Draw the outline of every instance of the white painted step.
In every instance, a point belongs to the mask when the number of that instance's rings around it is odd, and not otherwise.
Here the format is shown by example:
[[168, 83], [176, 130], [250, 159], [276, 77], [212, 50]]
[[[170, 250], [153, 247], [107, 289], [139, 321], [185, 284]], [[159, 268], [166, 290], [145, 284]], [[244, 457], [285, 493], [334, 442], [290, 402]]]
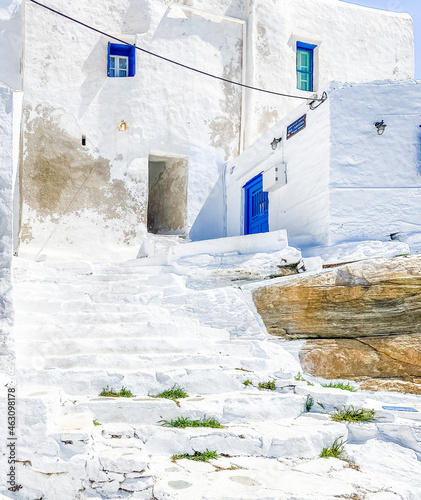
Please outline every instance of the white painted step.
[[131, 356], [138, 354], [156, 356], [166, 354], [213, 354], [213, 355], [254, 357], [266, 359], [271, 358], [265, 349], [265, 343], [258, 341], [225, 340], [219, 341], [212, 336], [208, 337], [203, 336], [202, 338], [140, 337], [133, 337], [129, 339], [114, 338], [108, 339], [101, 339], [101, 343], [96, 339], [86, 339], [64, 340], [56, 338], [52, 344], [47, 342], [25, 339], [21, 341], [16, 341], [16, 348], [21, 358], [35, 354], [47, 357], [60, 356], [60, 355], [68, 357], [84, 355], [108, 355], [119, 356], [127, 354]]
[[45, 325], [33, 324], [26, 322], [17, 326], [15, 330], [16, 341], [31, 340], [35, 339], [39, 341], [44, 340], [51, 342], [59, 342], [63, 340], [90, 339], [102, 340], [119, 338], [123, 340], [131, 338], [159, 338], [163, 341], [167, 338], [172, 339], [179, 338], [194, 341], [194, 339], [207, 338], [217, 341], [229, 340], [230, 335], [227, 330], [219, 329], [200, 325], [196, 319], [183, 318], [182, 322], [169, 318], [155, 318], [154, 320], [135, 323], [113, 324], [91, 324], [69, 323], [57, 325], [53, 324]]
[[[19, 326], [23, 324], [38, 324], [42, 325], [78, 323], [83, 324], [137, 323], [135, 322], [143, 323], [147, 321], [152, 321], [156, 318], [171, 317], [165, 309], [154, 306], [149, 306], [136, 309], [135, 311], [123, 312], [104, 311], [100, 312], [91, 311], [87, 310], [79, 312], [57, 312], [46, 314], [42, 312], [35, 312], [21, 313], [16, 319], [16, 324]], [[184, 319], [173, 312], [171, 315], [180, 317], [180, 323]]]
[[217, 366], [226, 369], [235, 369], [236, 367], [245, 366], [250, 370], [267, 372], [274, 371], [279, 366], [276, 360], [259, 358], [253, 356], [231, 355], [228, 353], [224, 354], [178, 353], [173, 352], [162, 354], [158, 354], [138, 355], [130, 353], [122, 354], [98, 354], [94, 351], [92, 354], [70, 355], [63, 354], [59, 356], [45, 356], [43, 370], [57, 369], [74, 370], [82, 369], [111, 370], [118, 370], [121, 366], [126, 370], [146, 369], [158, 371], [163, 370], [167, 367], [177, 368], [177, 367], [186, 369], [190, 367], [209, 366]]
[[206, 416], [215, 418], [223, 425], [279, 420], [298, 417], [303, 411], [306, 397], [249, 388], [250, 389], [225, 394], [183, 398], [175, 402], [167, 399], [146, 397], [126, 398], [80, 397], [73, 398], [64, 405], [63, 410], [69, 414], [89, 411], [97, 421], [106, 424], [121, 423], [151, 425], [159, 425], [160, 420], [171, 420], [181, 416], [193, 419], [200, 419]]
[[[38, 386], [42, 391], [59, 386], [66, 394], [75, 395], [86, 395], [93, 396], [97, 395], [107, 386], [119, 390], [124, 386], [138, 396], [145, 396], [163, 391], [177, 384], [184, 388], [189, 395], [218, 394], [246, 390], [243, 381], [252, 374], [240, 372], [234, 368], [241, 368], [251, 369], [247, 365], [248, 360], [243, 360], [243, 365], [238, 365], [230, 370], [213, 365], [205, 365], [185, 367], [171, 367], [171, 365], [149, 370], [139, 365], [133, 370], [127, 370], [127, 363], [123, 362], [118, 369], [107, 368], [101, 369], [83, 367], [70, 370], [59, 369], [43, 370], [44, 359], [34, 356], [31, 364], [27, 368], [21, 367], [18, 373], [18, 380], [21, 385]], [[269, 380], [269, 374], [262, 371], [258, 371], [262, 381]], [[255, 363], [254, 359], [249, 361]]]

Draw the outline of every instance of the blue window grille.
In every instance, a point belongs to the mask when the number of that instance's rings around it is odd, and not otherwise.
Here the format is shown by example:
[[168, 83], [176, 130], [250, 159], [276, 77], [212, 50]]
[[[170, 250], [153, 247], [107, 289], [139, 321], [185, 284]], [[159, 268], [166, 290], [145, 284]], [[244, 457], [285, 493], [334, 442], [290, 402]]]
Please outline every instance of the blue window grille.
[[135, 74], [135, 47], [131, 45], [108, 43], [108, 77], [133, 77]]
[[297, 88], [301, 90], [308, 91], [313, 91], [313, 83], [314, 61], [314, 50], [317, 46], [301, 42], [297, 42], [296, 59], [297, 83]]

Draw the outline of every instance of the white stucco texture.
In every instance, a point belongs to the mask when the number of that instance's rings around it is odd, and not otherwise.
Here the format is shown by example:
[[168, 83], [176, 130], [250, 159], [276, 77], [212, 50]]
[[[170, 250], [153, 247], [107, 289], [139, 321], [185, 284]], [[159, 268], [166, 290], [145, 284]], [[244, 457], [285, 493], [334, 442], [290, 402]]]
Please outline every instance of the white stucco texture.
[[0, 69], [0, 81], [5, 83], [14, 90], [21, 90], [21, 59], [23, 46], [22, 29], [22, 17], [21, 0], [0, 0], [0, 58], [1, 62]]
[[11, 263], [12, 255], [12, 183], [13, 161], [13, 92], [8, 86], [0, 82], [0, 208], [0, 370], [4, 373], [11, 373], [13, 369], [13, 354], [11, 333], [13, 320]]
[[[223, 164], [238, 155], [245, 144], [249, 144], [298, 105], [298, 100], [249, 90], [196, 73], [136, 50], [136, 75], [128, 78], [107, 78], [107, 44], [116, 40], [89, 30], [27, 1], [22, 31], [26, 43], [23, 61], [24, 90], [23, 165], [21, 170], [22, 198], [19, 255], [33, 259], [80, 258], [130, 258], [136, 256], [148, 223], [150, 157], [168, 158], [168, 164], [181, 157], [188, 166], [187, 195], [179, 196], [175, 212], [187, 215], [174, 221], [167, 233], [187, 235], [191, 229], [193, 239], [217, 238], [225, 235]], [[405, 79], [413, 77], [413, 45], [412, 22], [408, 15], [387, 13], [346, 4], [337, 0], [297, 0], [293, 4], [286, 0], [257, 0], [250, 2], [219, 0], [164, 1], [154, 0], [90, 1], [45, 0], [45, 4], [102, 31], [153, 53], [226, 79], [283, 93], [309, 97], [333, 79], [341, 81], [366, 81], [380, 78]], [[314, 91], [298, 91], [296, 83], [296, 41], [315, 44]], [[19, 33], [19, 3], [2, 0], [0, 13], [14, 33]], [[185, 180], [169, 167], [162, 197], [171, 190], [172, 196]], [[322, 188], [320, 184], [310, 191], [315, 211], [327, 210], [315, 196]], [[117, 125], [124, 119], [127, 131], [117, 131]], [[18, 68], [18, 57], [15, 53], [12, 64]], [[388, 44], [383, 43], [384, 33], [388, 34]]]
[[[316, 244], [329, 245], [347, 241], [371, 239], [387, 240], [393, 232], [418, 232], [421, 225], [421, 210], [419, 202], [421, 191], [421, 83], [413, 81], [395, 82], [386, 81], [363, 84], [345, 84], [333, 83], [328, 89], [328, 99], [314, 111], [304, 104], [264, 135], [236, 160], [228, 164], [226, 177], [228, 206], [227, 219], [228, 235], [242, 234], [243, 228], [243, 187], [249, 179], [277, 164], [282, 172], [286, 164], [287, 184], [269, 193], [269, 230], [287, 229], [291, 245], [304, 247]], [[307, 117], [307, 127], [286, 140], [286, 128], [305, 113]], [[378, 135], [375, 123], [383, 120], [386, 125], [385, 133]], [[274, 137], [283, 139], [274, 153], [270, 144]]]

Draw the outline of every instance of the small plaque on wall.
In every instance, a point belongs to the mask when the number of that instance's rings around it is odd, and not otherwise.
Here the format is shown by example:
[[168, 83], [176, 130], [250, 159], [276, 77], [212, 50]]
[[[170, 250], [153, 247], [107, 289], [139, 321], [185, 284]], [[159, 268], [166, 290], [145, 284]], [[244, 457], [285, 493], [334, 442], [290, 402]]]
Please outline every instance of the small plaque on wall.
[[287, 140], [289, 139], [296, 134], [306, 127], [306, 114], [302, 116], [294, 122], [287, 127]]

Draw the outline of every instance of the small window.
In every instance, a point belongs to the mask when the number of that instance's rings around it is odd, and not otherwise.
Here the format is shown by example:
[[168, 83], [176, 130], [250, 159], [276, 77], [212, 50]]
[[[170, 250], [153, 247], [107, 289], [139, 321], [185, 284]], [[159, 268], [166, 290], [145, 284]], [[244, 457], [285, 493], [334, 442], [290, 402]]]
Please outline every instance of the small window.
[[131, 77], [135, 75], [135, 47], [131, 45], [108, 43], [108, 77]]
[[297, 48], [296, 52], [297, 56], [297, 88], [301, 90], [308, 91], [313, 91], [313, 83], [314, 61], [314, 49], [318, 46], [299, 42], [297, 42]]

